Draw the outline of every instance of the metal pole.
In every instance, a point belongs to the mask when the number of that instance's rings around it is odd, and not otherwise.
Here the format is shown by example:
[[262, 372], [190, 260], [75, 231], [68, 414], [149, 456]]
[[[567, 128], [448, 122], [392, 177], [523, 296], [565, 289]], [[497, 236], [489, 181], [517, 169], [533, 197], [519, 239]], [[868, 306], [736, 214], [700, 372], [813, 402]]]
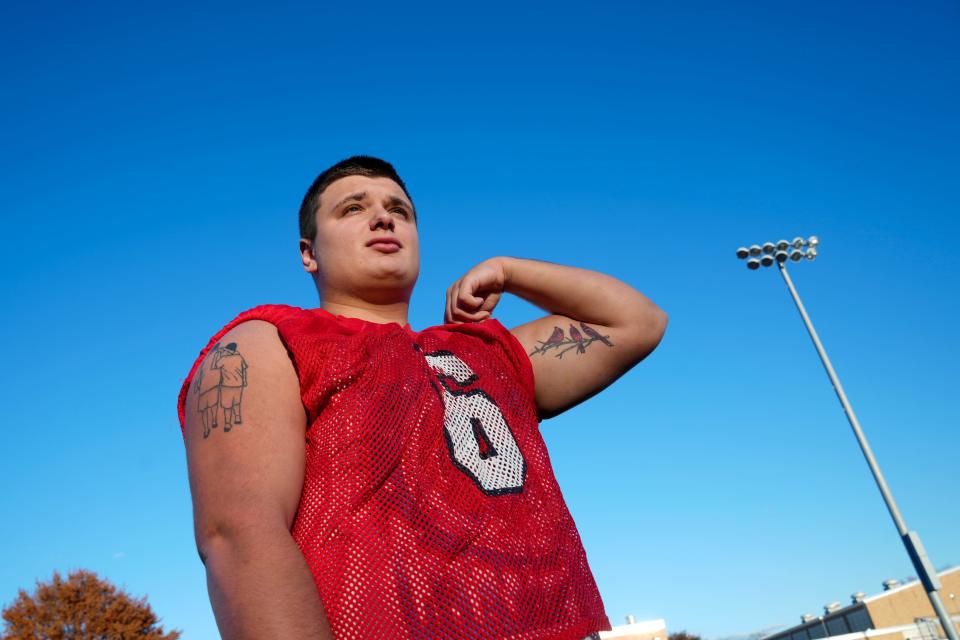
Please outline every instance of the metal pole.
[[778, 262], [779, 269], [810, 335], [858, 442], [897, 529], [934, 609], [949, 640], [959, 640], [957, 631], [939, 595], [940, 584], [938, 577], [929, 560], [917, 533], [908, 529], [850, 404], [821, 342], [793, 284], [784, 263]]

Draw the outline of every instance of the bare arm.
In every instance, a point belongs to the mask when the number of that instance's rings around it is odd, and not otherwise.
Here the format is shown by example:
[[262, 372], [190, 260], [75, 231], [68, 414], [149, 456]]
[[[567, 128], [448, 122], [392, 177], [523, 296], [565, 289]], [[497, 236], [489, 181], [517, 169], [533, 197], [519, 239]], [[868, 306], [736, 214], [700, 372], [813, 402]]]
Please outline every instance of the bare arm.
[[[206, 568], [209, 595], [223, 640], [271, 639], [326, 640], [332, 638], [317, 589], [305, 559], [290, 533], [302, 489], [305, 460], [304, 440], [306, 417], [300, 400], [297, 376], [273, 325], [262, 321], [246, 321], [226, 333], [220, 344], [234, 343], [243, 360], [243, 383], [247, 383], [247, 366], [249, 362], [249, 384], [242, 387], [208, 387], [203, 399], [196, 384], [186, 398], [185, 431], [197, 546]], [[219, 370], [206, 370], [212, 362], [204, 362], [199, 373], [219, 379]], [[221, 406], [236, 402], [234, 411]], [[219, 401], [210, 409], [214, 396]]]
[[547, 311], [547, 316], [516, 327], [512, 331], [527, 351], [532, 362], [536, 383], [536, 404], [542, 417], [553, 417], [602, 390], [654, 350], [661, 340], [667, 325], [667, 315], [642, 294], [623, 282], [601, 273], [539, 261], [500, 257], [484, 261], [472, 269], [448, 290], [446, 319], [455, 322], [478, 321], [489, 317], [502, 292], [512, 293]]

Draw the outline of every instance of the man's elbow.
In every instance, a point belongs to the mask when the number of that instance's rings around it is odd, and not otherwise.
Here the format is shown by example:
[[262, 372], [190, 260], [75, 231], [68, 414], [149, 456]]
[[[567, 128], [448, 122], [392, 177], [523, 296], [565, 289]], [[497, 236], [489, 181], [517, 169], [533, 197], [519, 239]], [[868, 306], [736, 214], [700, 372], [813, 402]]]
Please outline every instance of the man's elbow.
[[655, 307], [654, 318], [652, 322], [653, 328], [650, 334], [655, 338], [654, 343], [654, 348], [660, 343], [666, 331], [669, 321], [668, 314], [659, 307]]
[[197, 522], [195, 529], [195, 540], [198, 553], [202, 563], [209, 568], [209, 563], [243, 555], [248, 550], [253, 550], [280, 540], [285, 542], [292, 538], [289, 530], [279, 521], [274, 522], [266, 518], [259, 520], [248, 518], [212, 518], [201, 523]]
[[652, 303], [648, 303], [644, 308], [633, 315], [633, 320], [626, 332], [628, 344], [631, 350], [635, 352], [637, 362], [643, 359], [656, 349], [662, 340], [667, 328], [669, 320], [667, 313]]

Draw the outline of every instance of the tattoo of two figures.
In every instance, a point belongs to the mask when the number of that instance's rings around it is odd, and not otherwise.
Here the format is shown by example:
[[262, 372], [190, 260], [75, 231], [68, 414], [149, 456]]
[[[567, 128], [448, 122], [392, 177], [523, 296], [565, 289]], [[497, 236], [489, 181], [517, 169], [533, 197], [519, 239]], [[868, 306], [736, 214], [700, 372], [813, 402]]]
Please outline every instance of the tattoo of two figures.
[[[242, 423], [241, 406], [243, 388], [247, 386], [247, 363], [238, 351], [236, 342], [222, 346], [218, 341], [213, 347], [196, 374], [193, 387], [197, 397], [197, 409], [201, 416], [204, 439], [208, 437], [214, 428], [218, 427], [222, 418], [224, 432], [228, 432], [236, 425]], [[562, 359], [563, 355], [574, 348], [578, 354], [584, 353], [587, 347], [598, 340], [609, 347], [614, 347], [608, 336], [602, 335], [595, 329], [581, 322], [583, 333], [571, 324], [568, 338], [560, 327], [556, 326], [551, 336], [532, 351], [529, 355], [543, 355], [552, 349], [556, 350], [555, 356]]]
[[247, 364], [242, 355], [238, 352], [236, 343], [232, 342], [224, 346], [217, 341], [195, 375], [193, 386], [198, 398], [197, 407], [203, 426], [203, 436], [206, 440], [213, 428], [217, 428], [222, 420], [224, 432], [229, 432], [235, 424], [242, 424], [241, 407], [242, 392], [247, 383]]

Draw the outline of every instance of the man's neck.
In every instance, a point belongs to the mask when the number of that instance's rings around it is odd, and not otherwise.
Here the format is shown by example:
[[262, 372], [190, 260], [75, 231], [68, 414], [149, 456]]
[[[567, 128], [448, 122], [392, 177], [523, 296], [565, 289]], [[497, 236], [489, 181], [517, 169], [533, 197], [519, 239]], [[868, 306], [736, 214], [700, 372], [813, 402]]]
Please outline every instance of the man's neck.
[[320, 307], [334, 315], [360, 319], [381, 324], [394, 322], [403, 325], [408, 324], [408, 316], [409, 302], [401, 302], [386, 304], [373, 304], [358, 300], [323, 300]]

